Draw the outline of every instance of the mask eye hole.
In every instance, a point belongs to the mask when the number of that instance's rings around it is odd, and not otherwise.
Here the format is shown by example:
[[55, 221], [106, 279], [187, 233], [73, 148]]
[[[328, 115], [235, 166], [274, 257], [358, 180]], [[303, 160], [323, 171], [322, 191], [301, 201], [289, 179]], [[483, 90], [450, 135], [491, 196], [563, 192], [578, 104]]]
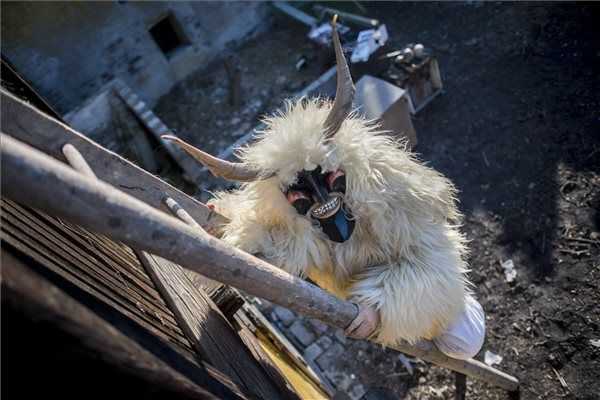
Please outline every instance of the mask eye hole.
[[298, 213], [303, 215], [307, 214], [309, 210], [314, 203], [313, 199], [309, 195], [302, 191], [296, 190], [291, 190], [287, 192], [286, 197], [289, 203], [295, 208]]
[[331, 192], [336, 192], [345, 193], [346, 187], [346, 180], [344, 170], [339, 169], [333, 172], [332, 172], [327, 175], [326, 180], [328, 187]]

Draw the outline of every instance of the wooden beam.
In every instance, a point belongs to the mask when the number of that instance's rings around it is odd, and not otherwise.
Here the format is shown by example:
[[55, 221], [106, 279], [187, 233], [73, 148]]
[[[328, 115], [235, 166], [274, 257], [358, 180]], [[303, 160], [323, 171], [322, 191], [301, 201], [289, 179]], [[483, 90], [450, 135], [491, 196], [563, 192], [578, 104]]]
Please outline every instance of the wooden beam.
[[[7, 136], [2, 133], [2, 189], [6, 196], [42, 210], [130, 245], [163, 257], [215, 280], [237, 287], [254, 296], [261, 297], [311, 318], [316, 318], [336, 327], [345, 328], [356, 318], [357, 308], [355, 304], [339, 299], [311, 284], [289, 274], [263, 261], [157, 210], [103, 182], [91, 181], [63, 164], [42, 153]], [[519, 383], [516, 378], [474, 360], [456, 360], [444, 355], [429, 341], [422, 346], [397, 345], [398, 350], [475, 378], [483, 380], [511, 391], [518, 390]]]
[[116, 154], [104, 148], [76, 131], [41, 112], [3, 89], [0, 89], [0, 108], [2, 117], [0, 121], [2, 131], [59, 160], [67, 161], [62, 152], [63, 145], [69, 143], [78, 149], [99, 179], [113, 185], [122, 191], [158, 209], [166, 210], [163, 200], [165, 195], [173, 198], [202, 226], [209, 232], [215, 232], [226, 221], [224, 217], [189, 196]]
[[80, 339], [80, 344], [105, 361], [152, 384], [169, 390], [189, 398], [198, 399], [244, 399], [244, 395], [224, 376], [209, 365], [203, 365], [204, 369], [197, 369], [194, 373], [194, 380], [178, 371], [166, 363], [136, 341], [116, 328], [47, 279], [35, 272], [12, 253], [2, 248], [2, 283], [3, 299], [12, 303], [15, 307], [38, 321], [48, 321], [61, 330]]

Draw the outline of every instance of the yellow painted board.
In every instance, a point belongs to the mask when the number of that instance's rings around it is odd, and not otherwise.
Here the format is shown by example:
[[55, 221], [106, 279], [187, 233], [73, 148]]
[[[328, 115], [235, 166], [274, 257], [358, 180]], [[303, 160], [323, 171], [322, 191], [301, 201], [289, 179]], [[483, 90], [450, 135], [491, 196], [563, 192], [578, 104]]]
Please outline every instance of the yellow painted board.
[[328, 396], [320, 387], [301, 370], [297, 368], [289, 356], [282, 352], [272, 343], [268, 337], [258, 330], [256, 336], [262, 348], [271, 359], [299, 396], [304, 400], [329, 400]]

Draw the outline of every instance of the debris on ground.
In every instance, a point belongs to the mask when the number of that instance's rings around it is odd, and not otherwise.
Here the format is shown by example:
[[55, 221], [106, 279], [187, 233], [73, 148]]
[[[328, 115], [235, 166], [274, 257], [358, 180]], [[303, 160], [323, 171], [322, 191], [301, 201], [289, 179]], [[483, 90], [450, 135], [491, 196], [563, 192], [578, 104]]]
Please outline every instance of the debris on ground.
[[[308, 34], [308, 38], [317, 43], [323, 46], [329, 46], [331, 43], [332, 31], [332, 27], [330, 22], [326, 22], [322, 24], [317, 26], [316, 26], [310, 30]], [[350, 28], [342, 24], [338, 23], [336, 27], [340, 35], [343, 36], [347, 34], [350, 30]]]
[[486, 350], [484, 356], [484, 360], [485, 364], [491, 366], [502, 363], [503, 357], [488, 350]]
[[414, 370], [413, 369], [410, 359], [403, 354], [401, 352], [398, 357], [399, 360], [406, 369], [409, 374], [412, 375], [413, 375]]
[[351, 63], [367, 62], [370, 56], [383, 46], [384, 46], [388, 39], [388, 34], [386, 25], [382, 24], [376, 29], [372, 29], [360, 31], [357, 38], [356, 43], [350, 58]]
[[501, 261], [501, 265], [504, 271], [506, 282], [510, 283], [514, 281], [517, 275], [517, 272], [515, 268], [514, 263], [512, 259], [509, 259], [502, 262]]

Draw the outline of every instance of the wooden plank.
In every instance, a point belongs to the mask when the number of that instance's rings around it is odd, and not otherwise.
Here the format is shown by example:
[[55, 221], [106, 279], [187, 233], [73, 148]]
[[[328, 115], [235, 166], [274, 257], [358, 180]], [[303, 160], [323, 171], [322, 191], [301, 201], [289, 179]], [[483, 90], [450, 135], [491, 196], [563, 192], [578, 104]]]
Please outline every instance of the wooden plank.
[[54, 250], [34, 240], [12, 224], [6, 217], [7, 213], [3, 212], [2, 216], [1, 237], [3, 242], [8, 243], [28, 255], [47, 268], [86, 291], [116, 310], [139, 324], [152, 333], [176, 345], [183, 351], [188, 353], [192, 352], [186, 339], [175, 323], [165, 305], [144, 305], [137, 301], [131, 292], [126, 293], [102, 283], [102, 278], [96, 275], [96, 279], [74, 264], [65, 259], [65, 251], [55, 246]]
[[276, 387], [250, 354], [247, 349], [215, 305], [206, 294], [194, 287], [183, 271], [181, 267], [164, 259], [145, 252], [140, 252], [140, 258], [177, 318], [181, 328], [201, 357], [233, 379], [243, 384], [247, 391], [262, 399], [298, 399], [291, 391], [283, 392]]
[[305, 374], [303, 370], [297, 368], [290, 359], [287, 353], [280, 351], [270, 339], [259, 330], [256, 335], [261, 351], [265, 353], [270, 359], [274, 361], [274, 366], [289, 380], [290, 384], [300, 395], [303, 399], [318, 400], [327, 400], [332, 398], [332, 395], [328, 393], [313, 380]]
[[116, 154], [107, 150], [74, 130], [39, 111], [32, 106], [22, 101], [3, 89], [0, 89], [0, 108], [2, 117], [0, 121], [2, 131], [24, 142], [61, 161], [66, 161], [62, 151], [63, 146], [68, 143], [76, 147], [86, 160], [100, 180], [107, 182], [134, 197], [158, 209], [166, 210], [162, 200], [165, 195], [172, 197], [202, 226], [209, 232], [218, 232], [218, 228], [226, 221], [224, 217], [189, 196]]
[[[356, 318], [358, 308], [355, 304], [339, 299], [315, 286], [289, 274], [261, 260], [159, 211], [103, 182], [90, 180], [46, 155], [1, 133], [2, 147], [2, 189], [5, 195], [109, 236], [132, 246], [158, 255], [211, 278], [238, 288], [252, 295], [263, 298], [307, 316], [321, 320], [333, 326], [344, 329]], [[440, 352], [431, 341], [417, 347], [402, 343], [392, 347], [397, 350], [512, 391], [518, 391], [519, 382], [516, 378], [475, 360], [461, 360], [453, 359]]]
[[[328, 397], [332, 397], [335, 391], [325, 380], [319, 376], [300, 354], [298, 351], [280, 331], [270, 323], [258, 308], [253, 304], [246, 302], [241, 310], [235, 314], [236, 323], [241, 327], [239, 334], [242, 339], [251, 350], [256, 358], [265, 365], [265, 369], [269, 371], [279, 371], [284, 375], [284, 371], [279, 367], [282, 361], [285, 359], [286, 369], [294, 365], [294, 371], [291, 375], [297, 377], [302, 376], [311, 381], [323, 391], [327, 393]], [[276, 348], [278, 355], [274, 357], [270, 347]], [[284, 376], [289, 380], [288, 372]]]
[[64, 156], [67, 160], [70, 165], [81, 173], [89, 176], [93, 176], [96, 180], [96, 176], [93, 172], [88, 164], [82, 156], [80, 152], [71, 144], [67, 142], [62, 148], [62, 152]]
[[137, 341], [137, 332], [130, 330], [124, 333], [93, 312], [42, 275], [38, 274], [20, 259], [3, 247], [2, 252], [2, 281], [3, 299], [35, 320], [49, 322], [65, 332], [78, 338], [78, 343], [117, 368], [146, 380], [149, 384], [169, 390], [186, 398], [197, 399], [241, 399], [246, 398], [236, 385], [208, 364], [203, 364], [190, 371], [182, 372], [182, 366], [169, 364]]
[[[261, 311], [253, 304], [247, 303], [243, 305], [243, 311], [250, 322], [252, 324], [265, 335], [269, 337], [274, 346], [280, 349], [291, 362], [295, 364], [297, 369], [304, 372], [303, 373], [315, 382], [319, 382], [323, 387], [322, 389], [332, 397], [335, 391], [333, 387], [326, 385], [325, 380], [317, 374], [291, 342], [272, 324], [267, 319]], [[239, 322], [244, 324], [244, 321]]]
[[[64, 223], [60, 226], [57, 220], [26, 209], [11, 201], [2, 199], [2, 209], [7, 213], [2, 216], [8, 218], [13, 217], [18, 221], [35, 231], [38, 238], [55, 245], [64, 252], [67, 258], [74, 259], [77, 264], [85, 265], [91, 272], [97, 272], [101, 274], [108, 274], [117, 276], [119, 281], [126, 287], [131, 287], [149, 295], [145, 298], [151, 301], [159, 298], [150, 280], [140, 280], [141, 274], [135, 274], [113, 260], [93, 245], [93, 237], [87, 237], [88, 241], [82, 238]], [[112, 282], [117, 283], [117, 279], [109, 278]]]

